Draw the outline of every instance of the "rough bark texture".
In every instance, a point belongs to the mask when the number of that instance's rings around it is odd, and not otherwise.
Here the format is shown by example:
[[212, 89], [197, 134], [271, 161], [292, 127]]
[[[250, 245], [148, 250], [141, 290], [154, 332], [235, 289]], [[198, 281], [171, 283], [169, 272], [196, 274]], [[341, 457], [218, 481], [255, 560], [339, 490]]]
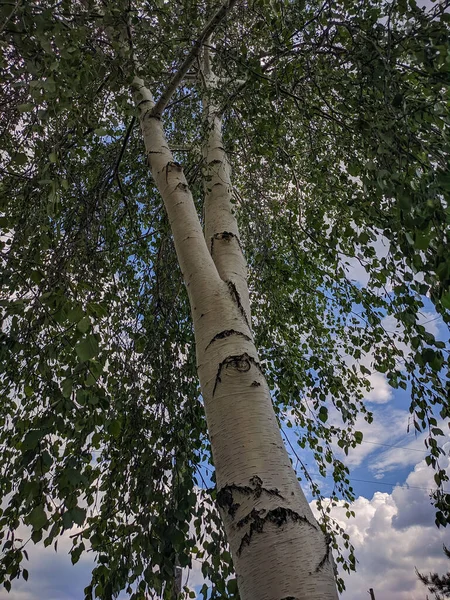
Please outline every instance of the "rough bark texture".
[[181, 165], [175, 162], [166, 142], [161, 120], [151, 112], [155, 103], [141, 79], [133, 81], [149, 166], [164, 202], [172, 229], [177, 255], [189, 295], [195, 332], [198, 371], [216, 470], [218, 501], [236, 569], [241, 600], [337, 600], [330, 549], [301, 489], [284, 445], [273, 409], [269, 390], [260, 365], [251, 330], [245, 260], [241, 249], [237, 224], [232, 211], [230, 169], [223, 146], [220, 116], [211, 104], [207, 109], [209, 132], [205, 153], [208, 178], [206, 185], [206, 231], [204, 236]]

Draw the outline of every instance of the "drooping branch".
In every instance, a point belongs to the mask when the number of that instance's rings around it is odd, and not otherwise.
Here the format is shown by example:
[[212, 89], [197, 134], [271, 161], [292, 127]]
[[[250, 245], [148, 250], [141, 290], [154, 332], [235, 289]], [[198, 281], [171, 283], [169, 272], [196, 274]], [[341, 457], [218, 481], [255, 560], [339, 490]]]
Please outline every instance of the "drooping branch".
[[211, 35], [238, 1], [236, 0], [227, 0], [205, 26], [188, 54], [179, 69], [176, 73], [155, 105], [152, 114], [156, 117], [160, 117], [165, 109], [172, 96], [187, 73], [192, 66], [199, 55], [206, 39]]

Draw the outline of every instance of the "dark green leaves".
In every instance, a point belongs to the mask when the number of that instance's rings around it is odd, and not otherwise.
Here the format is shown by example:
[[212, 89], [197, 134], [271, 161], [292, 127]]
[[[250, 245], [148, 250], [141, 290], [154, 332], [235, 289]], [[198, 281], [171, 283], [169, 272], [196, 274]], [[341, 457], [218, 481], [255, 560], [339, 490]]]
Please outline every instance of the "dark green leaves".
[[40, 505], [34, 508], [28, 516], [27, 519], [28, 522], [32, 527], [34, 531], [38, 531], [42, 529], [47, 523], [47, 516], [45, 511], [44, 506]]
[[97, 338], [93, 335], [89, 335], [83, 339], [75, 346], [75, 350], [78, 357], [80, 361], [84, 362], [97, 356], [99, 349]]
[[76, 506], [73, 508], [64, 512], [62, 519], [64, 529], [71, 529], [74, 525], [83, 526], [86, 516], [86, 510]]
[[357, 444], [361, 444], [363, 440], [363, 433], [359, 431], [355, 431], [354, 433], [354, 437]]
[[328, 420], [328, 410], [325, 406], [321, 406], [318, 415], [319, 420], [324, 423]]

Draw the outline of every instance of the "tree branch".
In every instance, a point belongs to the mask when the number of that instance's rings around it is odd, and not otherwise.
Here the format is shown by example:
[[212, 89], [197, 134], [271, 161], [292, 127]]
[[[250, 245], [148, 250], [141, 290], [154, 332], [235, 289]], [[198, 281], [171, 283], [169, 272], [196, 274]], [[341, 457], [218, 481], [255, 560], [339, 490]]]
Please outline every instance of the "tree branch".
[[226, 0], [225, 2], [206, 25], [177, 72], [173, 77], [153, 109], [151, 114], [155, 117], [160, 118], [172, 96], [187, 73], [199, 55], [204, 42], [213, 32], [234, 6], [238, 0]]

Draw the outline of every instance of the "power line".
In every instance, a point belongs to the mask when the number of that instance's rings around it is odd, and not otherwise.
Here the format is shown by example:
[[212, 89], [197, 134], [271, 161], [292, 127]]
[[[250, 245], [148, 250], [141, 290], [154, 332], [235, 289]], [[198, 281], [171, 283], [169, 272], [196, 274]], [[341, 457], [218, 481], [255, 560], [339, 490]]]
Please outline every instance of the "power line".
[[422, 453], [427, 453], [426, 451], [409, 447], [400, 446], [374, 442], [370, 441], [362, 440], [362, 444], [363, 443], [380, 446], [391, 448], [402, 449], [419, 452]]
[[[408, 483], [400, 484], [396, 483], [396, 484], [385, 482], [373, 480], [366, 480], [353, 478], [349, 478], [350, 481], [354, 481], [358, 482], [375, 484], [378, 485], [382, 485], [394, 487], [399, 487], [403, 489], [414, 489], [421, 490], [429, 492], [437, 491], [437, 488], [428, 488], [416, 486], [409, 485]], [[450, 493], [444, 490], [443, 490], [444, 493]]]
[[[419, 452], [424, 454], [428, 454], [425, 450], [415, 449], [417, 448], [407, 447], [402, 446], [387, 444], [363, 440], [359, 443], [364, 443], [374, 445], [391, 448], [402, 449]], [[307, 432], [308, 430], [300, 428], [298, 428], [297, 431]]]

